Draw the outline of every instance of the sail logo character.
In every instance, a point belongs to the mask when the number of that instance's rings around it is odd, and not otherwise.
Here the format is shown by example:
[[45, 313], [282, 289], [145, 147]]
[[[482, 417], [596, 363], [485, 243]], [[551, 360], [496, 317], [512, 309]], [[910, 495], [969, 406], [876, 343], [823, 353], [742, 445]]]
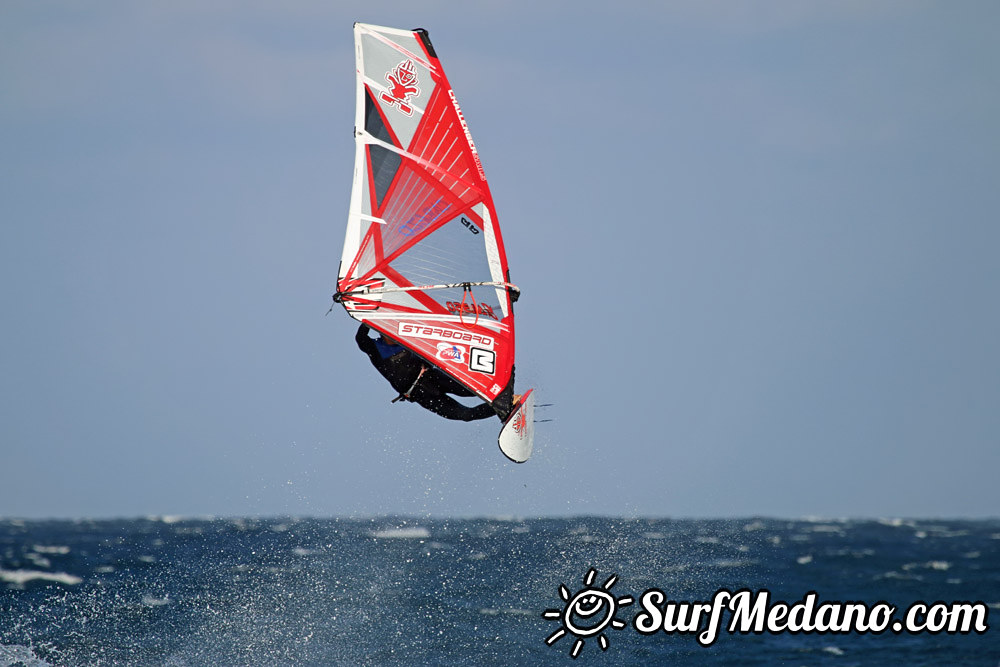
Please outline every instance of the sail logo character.
[[385, 78], [390, 86], [390, 90], [381, 94], [381, 99], [391, 106], [398, 106], [399, 111], [408, 116], [412, 116], [413, 108], [410, 104], [410, 96], [419, 96], [420, 92], [415, 66], [412, 60], [406, 60], [399, 63], [392, 71], [385, 74]]
[[526, 425], [526, 416], [522, 413], [518, 413], [516, 416], [512, 425], [515, 431], [519, 437], [523, 438]]

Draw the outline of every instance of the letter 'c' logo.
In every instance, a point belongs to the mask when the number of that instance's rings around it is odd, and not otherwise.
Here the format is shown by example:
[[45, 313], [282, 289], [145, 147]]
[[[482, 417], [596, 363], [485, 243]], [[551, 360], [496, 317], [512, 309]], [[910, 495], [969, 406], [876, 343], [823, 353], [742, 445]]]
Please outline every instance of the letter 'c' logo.
[[469, 369], [472, 371], [494, 375], [495, 369], [495, 354], [493, 351], [474, 347], [470, 349], [469, 358]]

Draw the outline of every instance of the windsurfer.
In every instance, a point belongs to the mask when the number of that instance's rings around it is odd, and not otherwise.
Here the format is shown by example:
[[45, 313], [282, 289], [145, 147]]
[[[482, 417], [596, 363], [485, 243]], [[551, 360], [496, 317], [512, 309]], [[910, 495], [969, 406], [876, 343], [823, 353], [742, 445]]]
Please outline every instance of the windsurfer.
[[505, 421], [520, 397], [513, 393], [513, 369], [509, 384], [493, 402], [471, 407], [464, 405], [447, 394], [466, 397], [477, 396], [474, 392], [421, 359], [389, 336], [382, 334], [376, 340], [369, 337], [370, 328], [362, 322], [356, 334], [356, 341], [360, 349], [366, 354], [373, 365], [399, 394], [393, 401], [404, 400], [414, 402], [447, 419], [466, 421], [485, 419], [495, 415]]

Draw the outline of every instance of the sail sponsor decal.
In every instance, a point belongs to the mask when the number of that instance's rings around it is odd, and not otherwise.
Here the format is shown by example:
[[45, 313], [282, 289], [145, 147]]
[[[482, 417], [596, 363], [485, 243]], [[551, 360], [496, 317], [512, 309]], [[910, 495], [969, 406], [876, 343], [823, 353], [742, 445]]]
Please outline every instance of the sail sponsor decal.
[[496, 359], [495, 353], [491, 350], [472, 347], [470, 351], [469, 358], [469, 369], [474, 372], [490, 374], [491, 375], [495, 373]]
[[437, 351], [436, 358], [442, 360], [457, 363], [464, 363], [467, 357], [467, 347], [453, 343], [441, 342], [437, 344]]
[[451, 342], [458, 342], [478, 345], [489, 350], [493, 350], [495, 342], [493, 337], [481, 333], [468, 331], [461, 331], [441, 326], [425, 325], [403, 322], [397, 326], [397, 332], [401, 337], [418, 338]]
[[450, 313], [457, 315], [485, 316], [499, 322], [499, 320], [494, 311], [493, 307], [488, 304], [482, 303], [468, 303], [452, 301], [448, 301], [445, 305]]
[[412, 215], [403, 222], [400, 228], [400, 234], [407, 237], [411, 237], [421, 232], [430, 224], [437, 220], [440, 215], [449, 208], [450, 204], [442, 197], [436, 202], [419, 213]]
[[452, 89], [449, 89], [448, 93], [458, 117], [461, 126], [464, 132], [470, 150], [480, 178], [484, 181], [487, 179], [479, 157], [478, 152], [475, 146], [469, 129], [463, 114]]

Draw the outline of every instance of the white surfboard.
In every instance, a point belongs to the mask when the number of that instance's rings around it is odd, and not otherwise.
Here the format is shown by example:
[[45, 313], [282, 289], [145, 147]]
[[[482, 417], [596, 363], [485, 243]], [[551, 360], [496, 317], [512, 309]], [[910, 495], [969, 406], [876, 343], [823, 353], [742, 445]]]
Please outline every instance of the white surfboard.
[[509, 415], [500, 432], [498, 439], [499, 448], [504, 455], [512, 461], [519, 463], [526, 462], [532, 453], [533, 443], [535, 396], [533, 389], [529, 389], [522, 397], [516, 409]]

